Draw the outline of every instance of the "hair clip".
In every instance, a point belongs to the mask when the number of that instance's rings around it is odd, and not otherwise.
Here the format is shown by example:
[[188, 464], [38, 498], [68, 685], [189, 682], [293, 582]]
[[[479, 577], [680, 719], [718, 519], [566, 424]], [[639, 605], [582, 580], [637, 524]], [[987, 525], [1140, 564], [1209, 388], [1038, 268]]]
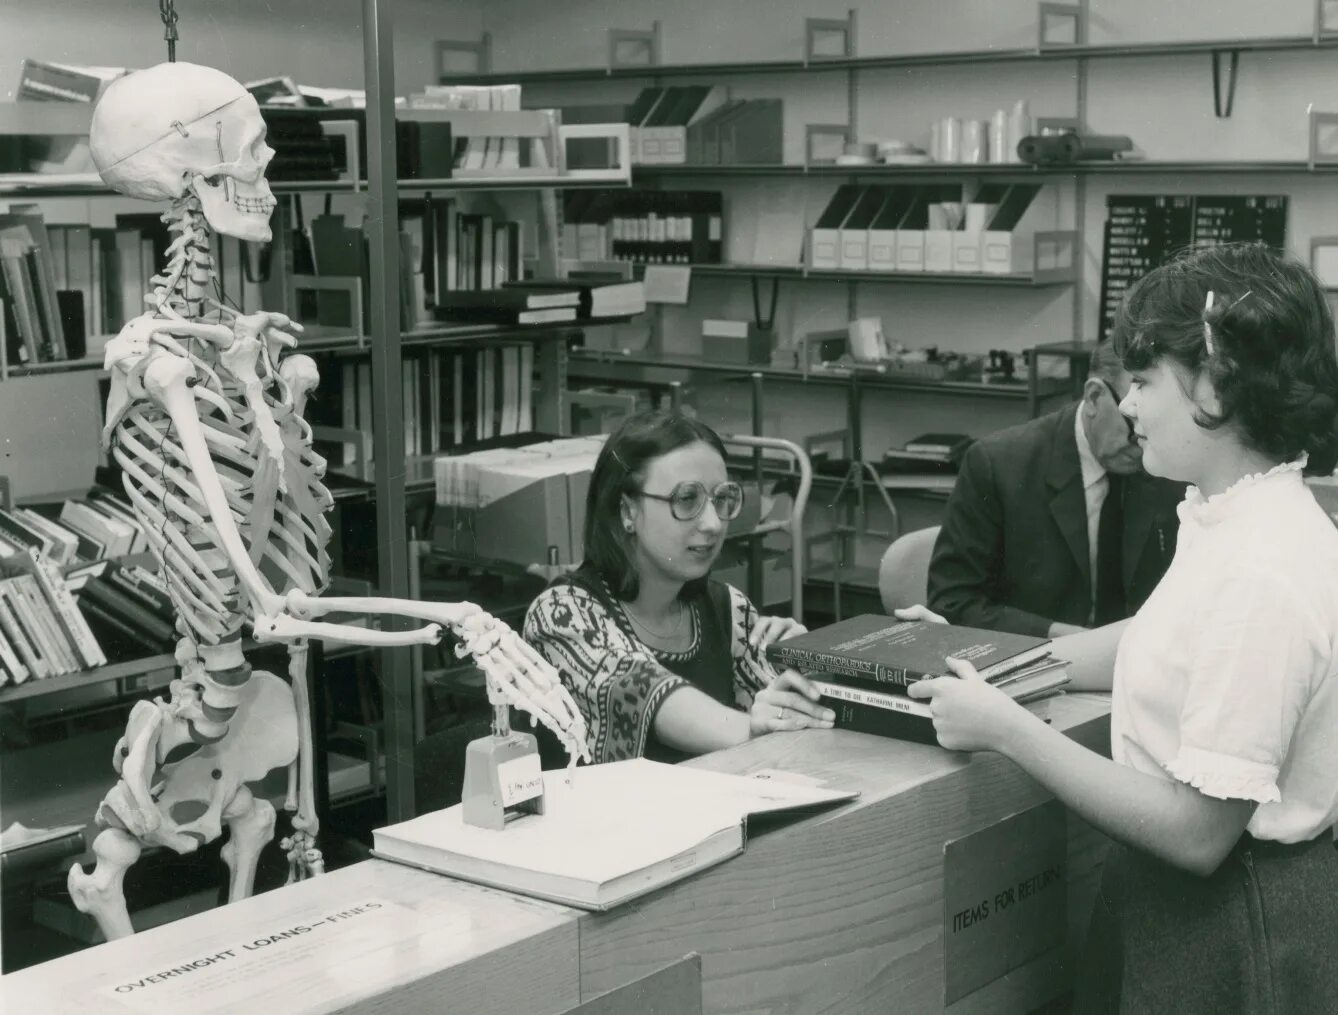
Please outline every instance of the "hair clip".
[[625, 472], [630, 473], [630, 470], [615, 448], [610, 447], [610, 453], [617, 463], [622, 467]]
[[1212, 358], [1215, 354], [1211, 326], [1207, 320], [1207, 316], [1211, 311], [1214, 305], [1215, 293], [1210, 290], [1207, 294], [1204, 309], [1204, 319], [1203, 328], [1205, 345], [1208, 357]]

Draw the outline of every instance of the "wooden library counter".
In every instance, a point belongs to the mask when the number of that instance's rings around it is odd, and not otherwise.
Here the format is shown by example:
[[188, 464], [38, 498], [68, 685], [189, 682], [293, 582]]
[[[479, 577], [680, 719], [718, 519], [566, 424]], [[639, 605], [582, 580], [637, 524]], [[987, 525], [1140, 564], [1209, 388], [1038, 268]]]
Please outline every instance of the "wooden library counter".
[[[720, 1012], [1026, 1012], [1068, 989], [1071, 947], [1082, 939], [1099, 869], [1103, 841], [1008, 760], [991, 753], [973, 756], [841, 731], [809, 731], [760, 739], [689, 763], [735, 774], [779, 770], [862, 791], [851, 804], [777, 827], [753, 824], [744, 854], [608, 913], [580, 912], [374, 860], [3, 977], [0, 981], [0, 1011], [236, 1012], [255, 1002], [283, 1011], [497, 1011], [515, 1015], [570, 1012], [619, 987], [667, 982], [661, 973], [690, 953], [700, 954], [700, 997], [661, 1010]], [[1031, 706], [1079, 741], [1102, 752], [1108, 748], [1108, 697], [1072, 693]], [[655, 1010], [643, 988], [637, 1010]], [[696, 975], [696, 960], [679, 968]]]

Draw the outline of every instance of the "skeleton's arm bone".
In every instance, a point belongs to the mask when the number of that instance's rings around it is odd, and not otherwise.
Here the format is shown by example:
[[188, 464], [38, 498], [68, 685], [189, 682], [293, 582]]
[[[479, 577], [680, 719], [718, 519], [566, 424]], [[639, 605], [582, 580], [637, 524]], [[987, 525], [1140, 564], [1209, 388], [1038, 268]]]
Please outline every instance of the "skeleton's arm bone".
[[256, 618], [253, 627], [257, 642], [290, 642], [301, 638], [316, 639], [329, 643], [378, 647], [435, 644], [440, 640], [441, 628], [435, 624], [406, 632], [393, 632], [374, 630], [355, 626], [303, 621], [284, 614]]
[[298, 618], [317, 617], [336, 611], [355, 613], [387, 614], [411, 617], [454, 628], [470, 618], [484, 612], [473, 603], [433, 603], [383, 597], [314, 597], [293, 589], [286, 596], [289, 612]]
[[242, 586], [258, 613], [270, 616], [278, 614], [284, 607], [284, 599], [270, 590], [250, 560], [247, 550], [234, 521], [209, 453], [202, 426], [196, 413], [194, 399], [186, 380], [192, 372], [190, 364], [174, 357], [156, 356], [144, 371], [145, 388], [172, 418], [184, 452], [201, 489], [220, 542]]

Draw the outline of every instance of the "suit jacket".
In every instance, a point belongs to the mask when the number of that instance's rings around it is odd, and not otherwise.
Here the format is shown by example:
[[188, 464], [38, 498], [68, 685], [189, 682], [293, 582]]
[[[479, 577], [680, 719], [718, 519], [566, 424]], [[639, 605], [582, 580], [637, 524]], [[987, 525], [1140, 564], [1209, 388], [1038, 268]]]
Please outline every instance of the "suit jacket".
[[[931, 559], [928, 577], [929, 606], [955, 624], [1043, 636], [1054, 621], [1086, 626], [1091, 607], [1091, 577], [1085, 493], [1075, 435], [1076, 405], [977, 440], [965, 455]], [[1178, 529], [1176, 506], [1183, 498], [1186, 486], [1140, 473], [1127, 477], [1123, 515], [1122, 576], [1127, 615], [1132, 615], [1156, 586], [1173, 557]]]

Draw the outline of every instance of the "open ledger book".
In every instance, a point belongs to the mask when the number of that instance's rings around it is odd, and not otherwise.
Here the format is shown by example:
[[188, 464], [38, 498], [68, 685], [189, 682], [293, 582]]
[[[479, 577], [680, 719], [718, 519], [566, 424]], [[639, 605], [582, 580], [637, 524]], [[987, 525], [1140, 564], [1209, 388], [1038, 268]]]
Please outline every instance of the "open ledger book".
[[466, 880], [581, 908], [605, 910], [743, 852], [748, 816], [808, 809], [854, 799], [858, 792], [825, 789], [781, 772], [742, 776], [636, 759], [573, 769], [569, 787], [566, 769], [543, 772], [546, 814], [515, 817], [501, 832], [465, 825], [459, 805], [375, 830], [373, 855]]

